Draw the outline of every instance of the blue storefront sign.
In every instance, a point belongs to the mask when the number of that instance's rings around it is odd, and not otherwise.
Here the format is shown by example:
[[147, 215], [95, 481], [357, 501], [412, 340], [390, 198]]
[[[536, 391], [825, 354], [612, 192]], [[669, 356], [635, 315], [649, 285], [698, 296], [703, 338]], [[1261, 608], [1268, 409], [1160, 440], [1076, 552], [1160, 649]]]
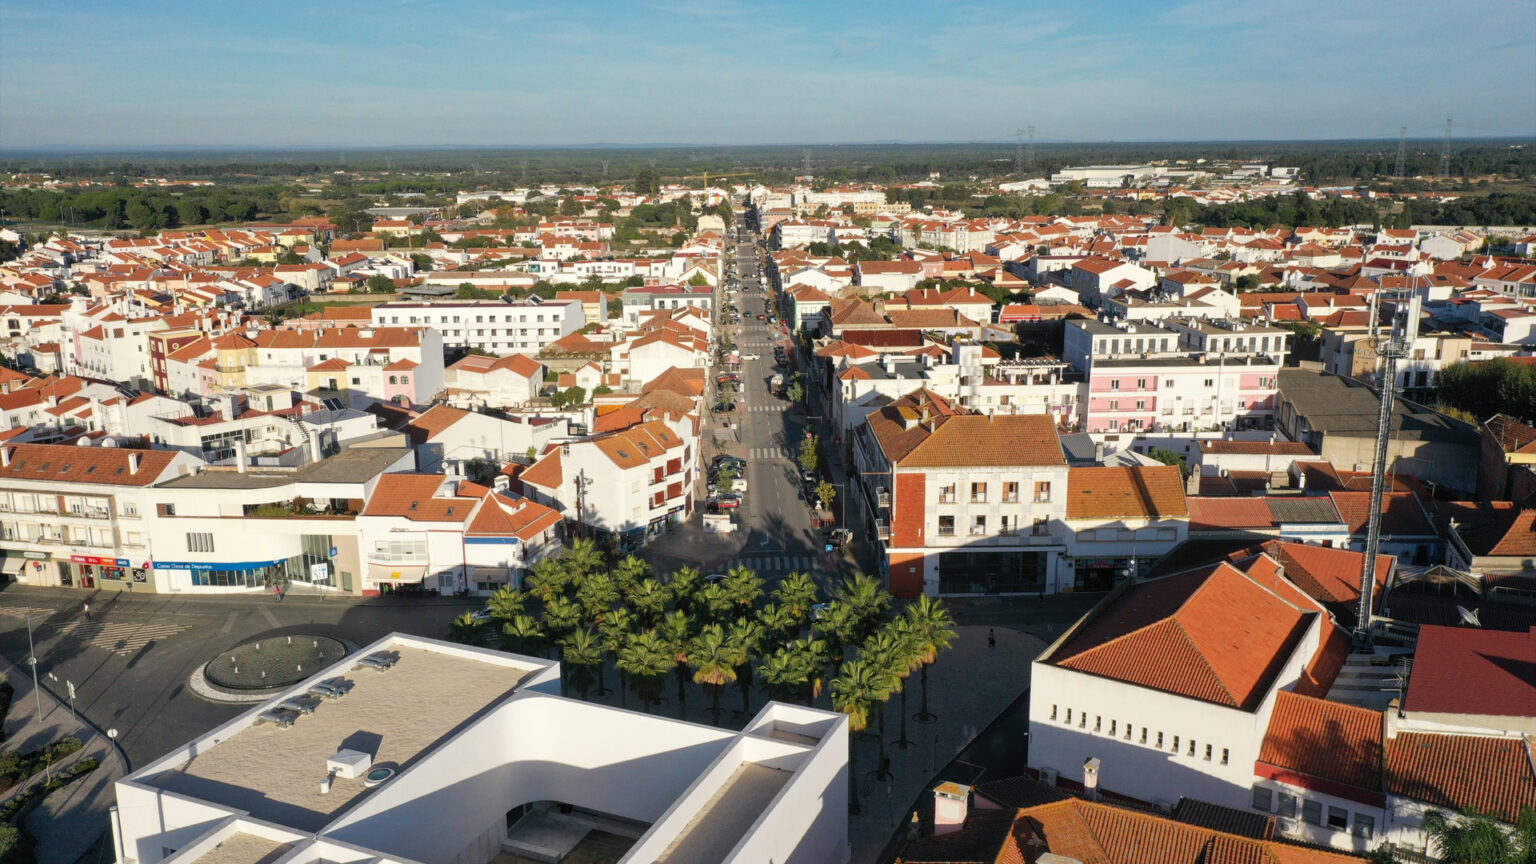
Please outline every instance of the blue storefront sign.
[[215, 571], [234, 571], [249, 570], [273, 566], [282, 563], [287, 559], [276, 559], [267, 561], [235, 562], [190, 562], [156, 561], [152, 562], [152, 567], [159, 569], [178, 569], [198, 572]]

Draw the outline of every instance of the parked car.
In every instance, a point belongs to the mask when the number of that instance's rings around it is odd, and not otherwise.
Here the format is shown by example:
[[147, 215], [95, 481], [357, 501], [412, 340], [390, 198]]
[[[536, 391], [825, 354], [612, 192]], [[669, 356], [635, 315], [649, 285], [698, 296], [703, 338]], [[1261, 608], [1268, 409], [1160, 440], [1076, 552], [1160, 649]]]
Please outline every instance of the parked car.
[[739, 509], [741, 505], [741, 497], [733, 494], [727, 494], [709, 498], [707, 503], [710, 508], [715, 511], [719, 511], [735, 509]]
[[727, 462], [736, 464], [738, 466], [746, 466], [746, 460], [740, 457], [733, 456], [728, 454], [718, 454], [711, 459], [711, 465], [717, 467]]
[[730, 413], [736, 411], [736, 405], [732, 402], [721, 402], [712, 407], [712, 413]]
[[750, 360], [755, 361], [761, 359], [760, 355], [753, 353], [743, 355], [743, 360]]

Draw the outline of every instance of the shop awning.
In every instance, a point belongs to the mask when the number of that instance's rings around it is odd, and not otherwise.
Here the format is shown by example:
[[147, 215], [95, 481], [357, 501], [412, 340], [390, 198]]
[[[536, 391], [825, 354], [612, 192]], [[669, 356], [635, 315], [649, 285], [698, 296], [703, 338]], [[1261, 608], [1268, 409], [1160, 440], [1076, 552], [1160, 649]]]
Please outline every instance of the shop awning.
[[423, 580], [427, 569], [425, 565], [406, 565], [369, 563], [368, 567], [367, 582], [371, 584], [399, 584], [418, 583]]
[[25, 566], [28, 560], [18, 552], [0, 552], [0, 569], [0, 573], [11, 576], [18, 574]]

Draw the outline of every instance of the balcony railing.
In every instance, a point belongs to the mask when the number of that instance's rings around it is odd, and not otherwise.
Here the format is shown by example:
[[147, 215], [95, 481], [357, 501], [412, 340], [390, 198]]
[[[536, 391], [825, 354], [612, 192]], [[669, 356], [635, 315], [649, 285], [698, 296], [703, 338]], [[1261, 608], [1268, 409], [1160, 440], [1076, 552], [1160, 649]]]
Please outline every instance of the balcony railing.
[[876, 520], [875, 524], [877, 537], [882, 540], [889, 540], [891, 535], [890, 524], [888, 520]]

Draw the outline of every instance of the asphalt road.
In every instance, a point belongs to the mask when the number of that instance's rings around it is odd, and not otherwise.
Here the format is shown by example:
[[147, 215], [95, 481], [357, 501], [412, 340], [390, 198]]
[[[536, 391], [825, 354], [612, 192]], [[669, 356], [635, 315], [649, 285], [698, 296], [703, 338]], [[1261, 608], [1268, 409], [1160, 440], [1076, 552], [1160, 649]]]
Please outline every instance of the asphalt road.
[[[82, 592], [69, 589], [29, 588], [11, 583], [0, 590], [0, 653], [25, 670], [28, 651], [26, 616], [31, 615], [41, 683], [63, 698], [69, 681], [77, 688], [76, 708], [100, 729], [118, 729], [119, 741], [136, 767], [239, 713], [243, 708], [206, 702], [186, 689], [191, 672], [223, 651], [254, 638], [296, 633], [332, 636], [361, 646], [395, 630], [441, 639], [455, 615], [484, 601], [376, 598], [339, 600], [293, 593], [280, 603], [267, 594], [223, 597]], [[93, 619], [87, 622], [80, 606], [90, 601]]]

